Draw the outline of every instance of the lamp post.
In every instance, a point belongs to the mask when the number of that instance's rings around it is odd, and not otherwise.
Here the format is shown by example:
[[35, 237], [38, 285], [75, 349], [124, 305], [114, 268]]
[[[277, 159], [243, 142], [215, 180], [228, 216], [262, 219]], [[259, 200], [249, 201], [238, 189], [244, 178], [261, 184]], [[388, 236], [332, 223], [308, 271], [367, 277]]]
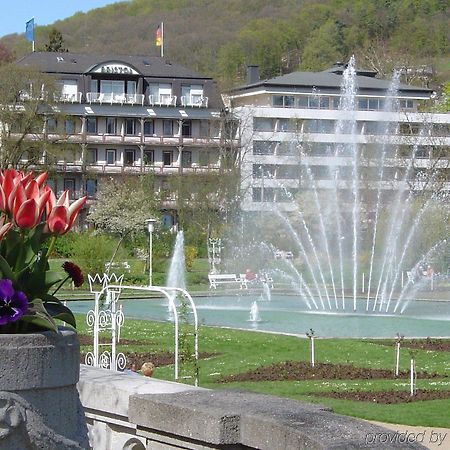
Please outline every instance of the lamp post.
[[154, 229], [154, 224], [158, 221], [152, 218], [150, 218], [145, 220], [145, 221], [149, 235], [149, 286], [152, 286], [152, 237]]
[[220, 263], [220, 256], [222, 247], [221, 246], [221, 240], [220, 238], [214, 239], [216, 238], [209, 238], [208, 242], [210, 246], [209, 245], [208, 251], [209, 261], [211, 265], [211, 273], [216, 273], [215, 263]]

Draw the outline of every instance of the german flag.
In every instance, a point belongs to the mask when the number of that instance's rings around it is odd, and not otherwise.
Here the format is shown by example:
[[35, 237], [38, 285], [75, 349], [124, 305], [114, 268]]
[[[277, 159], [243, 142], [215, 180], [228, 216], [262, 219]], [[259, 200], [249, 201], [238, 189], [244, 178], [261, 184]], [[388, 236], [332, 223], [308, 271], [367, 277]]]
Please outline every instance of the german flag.
[[157, 26], [156, 33], [156, 46], [160, 47], [162, 44], [162, 28], [161, 24]]

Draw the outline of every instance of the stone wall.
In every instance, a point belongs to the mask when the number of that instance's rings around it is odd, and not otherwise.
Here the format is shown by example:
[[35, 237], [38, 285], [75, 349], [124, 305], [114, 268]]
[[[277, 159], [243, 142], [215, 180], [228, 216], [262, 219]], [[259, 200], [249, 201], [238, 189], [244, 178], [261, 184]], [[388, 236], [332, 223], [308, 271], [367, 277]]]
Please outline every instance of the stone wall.
[[208, 390], [171, 382], [148, 378], [132, 373], [123, 373], [82, 366], [78, 387], [82, 403], [85, 409], [91, 444], [95, 450], [171, 450], [190, 449], [195, 450], [214, 449], [233, 450], [254, 449], [271, 450], [354, 449], [373, 448], [373, 436], [395, 441], [391, 444], [383, 442], [382, 449], [425, 448], [420, 445], [399, 442], [398, 434], [361, 420], [335, 414], [329, 408], [302, 402], [270, 396], [229, 390]]

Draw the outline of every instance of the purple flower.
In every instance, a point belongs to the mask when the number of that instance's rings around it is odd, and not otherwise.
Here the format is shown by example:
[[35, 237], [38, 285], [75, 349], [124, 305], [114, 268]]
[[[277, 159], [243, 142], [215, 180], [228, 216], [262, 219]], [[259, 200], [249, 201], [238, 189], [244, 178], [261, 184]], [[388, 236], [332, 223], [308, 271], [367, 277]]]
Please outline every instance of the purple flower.
[[11, 280], [7, 279], [2, 279], [0, 282], [0, 325], [6, 325], [7, 323], [14, 322], [20, 319], [28, 309], [28, 300], [24, 293], [20, 291], [14, 291]]

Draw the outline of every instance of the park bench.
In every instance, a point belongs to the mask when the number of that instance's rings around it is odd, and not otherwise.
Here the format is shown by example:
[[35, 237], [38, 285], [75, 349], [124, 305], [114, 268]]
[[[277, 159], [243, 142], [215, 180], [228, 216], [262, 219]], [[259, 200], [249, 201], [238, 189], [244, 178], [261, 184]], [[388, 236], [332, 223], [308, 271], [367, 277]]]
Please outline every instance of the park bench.
[[108, 271], [108, 269], [114, 270], [115, 269], [122, 270], [125, 272], [129, 273], [131, 268], [129, 263], [126, 261], [122, 262], [113, 262], [112, 264], [108, 262], [109, 263], [105, 263], [105, 267]]
[[253, 286], [257, 286], [260, 284], [267, 284], [270, 289], [273, 289], [273, 279], [270, 277], [266, 275], [260, 275], [255, 278], [251, 280], [246, 279], [246, 274], [240, 274], [241, 283], [243, 288], [248, 289], [248, 285]]
[[210, 284], [210, 289], [212, 288], [216, 289], [217, 285], [226, 284], [239, 284], [240, 289], [242, 289], [243, 285], [243, 279], [237, 275], [235, 274], [209, 274], [208, 277]]

